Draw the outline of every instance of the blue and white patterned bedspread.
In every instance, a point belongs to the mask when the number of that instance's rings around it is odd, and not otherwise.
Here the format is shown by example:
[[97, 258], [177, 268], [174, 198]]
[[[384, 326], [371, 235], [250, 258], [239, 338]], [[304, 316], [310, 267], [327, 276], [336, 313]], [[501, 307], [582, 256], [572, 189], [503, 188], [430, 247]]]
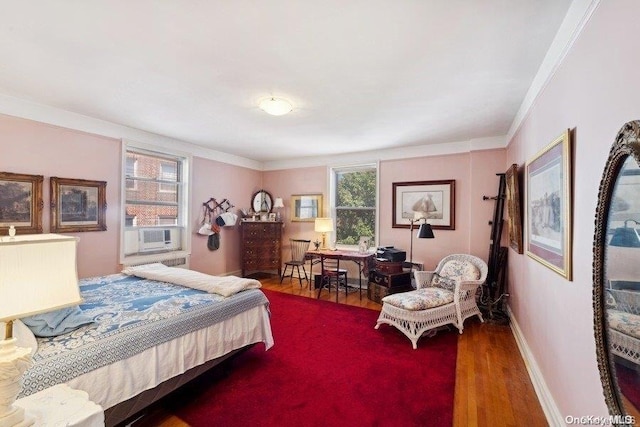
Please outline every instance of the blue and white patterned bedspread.
[[92, 370], [126, 358], [159, 344], [232, 317], [244, 311], [268, 303], [267, 297], [259, 290], [246, 290], [227, 298], [180, 286], [119, 274], [80, 280], [80, 288], [84, 301], [80, 306], [84, 313], [92, 317], [95, 323], [80, 328], [70, 333], [55, 337], [38, 339], [38, 350], [33, 358], [34, 364], [24, 375], [24, 385], [21, 397], [69, 380]]

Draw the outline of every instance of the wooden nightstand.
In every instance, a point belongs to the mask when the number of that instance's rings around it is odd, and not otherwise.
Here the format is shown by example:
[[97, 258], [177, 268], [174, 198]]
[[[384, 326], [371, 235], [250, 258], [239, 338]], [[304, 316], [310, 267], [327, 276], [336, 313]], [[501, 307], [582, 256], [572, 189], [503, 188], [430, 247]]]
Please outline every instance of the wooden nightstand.
[[102, 407], [89, 400], [88, 394], [84, 391], [73, 389], [65, 384], [59, 384], [42, 391], [17, 400], [14, 404], [25, 409], [28, 414], [35, 418], [34, 427], [55, 427], [59, 426], [98, 427], [104, 427], [104, 413]]

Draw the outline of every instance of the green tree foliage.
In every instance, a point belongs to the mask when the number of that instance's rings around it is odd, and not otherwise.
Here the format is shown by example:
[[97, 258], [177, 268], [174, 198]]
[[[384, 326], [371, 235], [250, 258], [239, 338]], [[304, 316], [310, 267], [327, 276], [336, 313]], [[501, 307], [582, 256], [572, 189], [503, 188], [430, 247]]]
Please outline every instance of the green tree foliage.
[[363, 171], [341, 172], [337, 174], [337, 198], [336, 203], [337, 243], [349, 245], [358, 245], [360, 236], [368, 236], [375, 240], [376, 175], [376, 170], [361, 170]]

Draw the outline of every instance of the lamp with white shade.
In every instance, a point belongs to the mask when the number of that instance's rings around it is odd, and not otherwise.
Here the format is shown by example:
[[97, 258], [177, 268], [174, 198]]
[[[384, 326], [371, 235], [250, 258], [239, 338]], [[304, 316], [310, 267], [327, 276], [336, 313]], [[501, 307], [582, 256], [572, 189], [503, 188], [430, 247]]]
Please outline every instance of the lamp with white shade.
[[276, 218], [279, 222], [281, 219], [281, 214], [280, 209], [284, 207], [283, 200], [282, 198], [278, 197], [276, 197], [273, 206], [273, 208], [276, 209]]
[[13, 332], [13, 320], [79, 304], [81, 302], [76, 265], [76, 254], [77, 238], [53, 234], [39, 234], [0, 238], [0, 322], [6, 322], [4, 339], [0, 341], [0, 427], [13, 426], [30, 426], [35, 420], [21, 408], [13, 405], [22, 388], [22, 375], [31, 365], [31, 349], [18, 347]]
[[326, 233], [334, 231], [333, 222], [332, 218], [325, 218], [319, 217], [315, 219], [315, 231], [322, 234], [322, 244], [321, 249], [323, 250], [327, 249], [326, 242]]

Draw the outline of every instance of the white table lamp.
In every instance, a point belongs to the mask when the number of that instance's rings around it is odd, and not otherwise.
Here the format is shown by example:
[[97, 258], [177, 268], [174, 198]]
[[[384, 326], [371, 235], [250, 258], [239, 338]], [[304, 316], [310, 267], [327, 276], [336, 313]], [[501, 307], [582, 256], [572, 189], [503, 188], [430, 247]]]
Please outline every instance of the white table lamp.
[[326, 233], [334, 231], [333, 222], [332, 218], [315, 218], [315, 231], [321, 233], [322, 233], [322, 245], [321, 249], [327, 249], [326, 244]]
[[282, 198], [278, 197], [276, 197], [273, 206], [274, 209], [276, 209], [277, 220], [279, 221], [281, 220], [281, 216], [280, 209], [284, 207], [283, 200]]
[[16, 340], [13, 336], [13, 321], [20, 318], [79, 304], [81, 299], [78, 283], [76, 260], [77, 238], [53, 234], [39, 234], [0, 238], [0, 322], [6, 322], [4, 339], [0, 341], [0, 427], [32, 425], [34, 421], [22, 408], [13, 405], [22, 388], [22, 375], [31, 365], [31, 349], [16, 347]]

